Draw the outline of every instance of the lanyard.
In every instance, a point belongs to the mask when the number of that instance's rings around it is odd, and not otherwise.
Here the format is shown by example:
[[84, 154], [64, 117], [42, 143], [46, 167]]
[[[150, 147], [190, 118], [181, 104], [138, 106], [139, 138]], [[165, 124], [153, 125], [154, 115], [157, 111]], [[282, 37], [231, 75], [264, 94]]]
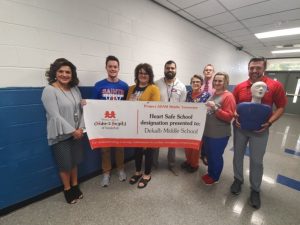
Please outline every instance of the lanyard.
[[76, 101], [72, 91], [72, 89], [70, 89], [70, 92], [74, 101], [74, 103], [73, 102], [66, 94], [60, 86], [58, 86], [61, 91], [68, 100], [69, 101], [70, 101], [72, 105], [74, 105], [74, 122], [77, 124], [79, 121], [79, 115], [78, 113]]
[[172, 96], [172, 92], [175, 85], [173, 80], [172, 86], [170, 90], [170, 94], [169, 91], [169, 86], [166, 82], [165, 80], [164, 80], [166, 87], [167, 94], [168, 98], [168, 102], [170, 102]]

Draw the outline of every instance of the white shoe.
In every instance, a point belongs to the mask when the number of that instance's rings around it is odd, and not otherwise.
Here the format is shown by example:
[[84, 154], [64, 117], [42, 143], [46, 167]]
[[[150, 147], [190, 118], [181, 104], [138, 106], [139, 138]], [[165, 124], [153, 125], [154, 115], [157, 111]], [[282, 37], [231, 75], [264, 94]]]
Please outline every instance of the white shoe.
[[124, 170], [120, 170], [119, 173], [119, 179], [121, 182], [126, 181], [127, 177], [125, 171]]
[[108, 187], [110, 183], [110, 175], [108, 174], [104, 174], [101, 182], [101, 186], [104, 187]]

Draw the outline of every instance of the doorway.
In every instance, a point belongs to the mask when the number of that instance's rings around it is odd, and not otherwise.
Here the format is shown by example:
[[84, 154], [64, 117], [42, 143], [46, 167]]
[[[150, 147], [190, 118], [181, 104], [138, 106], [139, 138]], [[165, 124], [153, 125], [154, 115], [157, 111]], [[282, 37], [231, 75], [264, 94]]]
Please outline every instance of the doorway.
[[300, 95], [299, 91], [300, 87], [300, 72], [298, 71], [282, 71], [278, 72], [268, 71], [267, 76], [273, 79], [275, 79], [281, 82], [286, 92], [287, 100], [288, 98], [288, 103], [285, 110], [285, 113], [294, 114], [300, 115]]

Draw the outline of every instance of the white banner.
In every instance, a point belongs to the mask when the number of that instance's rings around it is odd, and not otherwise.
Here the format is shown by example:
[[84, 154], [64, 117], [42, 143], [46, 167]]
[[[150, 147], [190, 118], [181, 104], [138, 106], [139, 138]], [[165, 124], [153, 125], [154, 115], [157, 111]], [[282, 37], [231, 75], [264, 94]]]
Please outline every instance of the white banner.
[[101, 147], [170, 147], [199, 148], [204, 128], [206, 116], [206, 108], [204, 103], [179, 103], [157, 102], [129, 101], [86, 100], [87, 104], [84, 107], [84, 118], [87, 132], [91, 147], [93, 149]]

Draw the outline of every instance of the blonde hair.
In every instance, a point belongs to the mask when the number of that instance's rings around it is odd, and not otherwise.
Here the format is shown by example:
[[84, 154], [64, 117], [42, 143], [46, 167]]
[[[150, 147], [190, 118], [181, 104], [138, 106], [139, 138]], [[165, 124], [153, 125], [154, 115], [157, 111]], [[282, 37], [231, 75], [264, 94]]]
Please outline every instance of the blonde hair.
[[[224, 90], [226, 90], [229, 84], [229, 75], [227, 73], [223, 72], [218, 72], [214, 75], [213, 82], [215, 79], [215, 78], [217, 75], [225, 77], [224, 78]], [[214, 82], [213, 83], [213, 89], [214, 87]]]

